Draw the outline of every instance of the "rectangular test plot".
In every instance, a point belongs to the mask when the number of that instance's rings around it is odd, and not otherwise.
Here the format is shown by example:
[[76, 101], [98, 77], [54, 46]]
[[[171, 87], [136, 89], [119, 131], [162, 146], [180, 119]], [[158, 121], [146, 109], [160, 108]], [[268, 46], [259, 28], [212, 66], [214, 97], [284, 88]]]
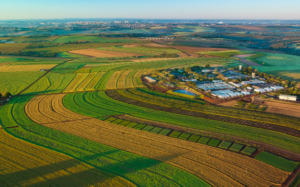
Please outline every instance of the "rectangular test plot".
[[156, 127], [149, 132], [154, 133], [156, 134], [160, 132], [163, 128], [157, 127]]
[[111, 117], [107, 119], [104, 121], [111, 122], [117, 119], [118, 118]]
[[201, 137], [198, 141], [198, 143], [205, 144], [207, 144], [209, 142], [210, 138], [205, 137]]
[[175, 138], [176, 138], [183, 133], [179, 131], [174, 131], [168, 136]]
[[192, 134], [186, 133], [182, 133], [178, 138], [180, 139], [187, 140], [191, 135]]
[[215, 139], [211, 139], [208, 144], [208, 145], [212, 146], [217, 147], [220, 142], [220, 140]]
[[132, 122], [127, 125], [125, 126], [131, 128], [135, 127], [138, 123], [134, 122]]
[[218, 147], [225, 149], [227, 149], [231, 146], [232, 142], [226, 141], [222, 141], [220, 145]]
[[257, 150], [258, 149], [256, 149], [252, 147], [246, 147], [245, 149], [241, 151], [243, 153], [250, 156], [251, 155]]
[[150, 132], [154, 127], [155, 126], [147, 125], [146, 127], [142, 129], [143, 131]]
[[244, 145], [240, 144], [235, 144], [237, 143], [233, 144], [230, 148], [230, 150], [237, 152], [238, 152], [242, 149]]
[[169, 129], [164, 129], [160, 132], [158, 133], [161, 135], [165, 135], [166, 136], [167, 135], [172, 131]]
[[139, 124], [135, 126], [134, 129], [141, 130], [142, 129], [147, 125], [143, 124]]
[[119, 124], [119, 125], [124, 126], [129, 125], [127, 124], [131, 123], [131, 121], [124, 121], [120, 123]]
[[118, 119], [116, 120], [111, 122], [111, 123], [118, 124], [124, 121], [123, 119]]
[[192, 135], [188, 140], [193, 142], [197, 142], [200, 138], [200, 136], [196, 135]]

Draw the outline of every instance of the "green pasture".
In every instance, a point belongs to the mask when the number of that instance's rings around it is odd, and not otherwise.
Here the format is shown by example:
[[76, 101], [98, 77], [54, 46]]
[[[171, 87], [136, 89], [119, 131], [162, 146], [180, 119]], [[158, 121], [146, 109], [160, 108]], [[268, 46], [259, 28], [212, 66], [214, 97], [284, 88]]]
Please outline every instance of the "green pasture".
[[124, 151], [76, 136], [66, 133], [54, 130], [35, 123], [28, 118], [24, 110], [26, 103], [34, 97], [19, 97], [13, 99], [9, 104], [0, 108], [0, 120], [2, 127], [17, 126], [21, 126], [17, 128], [6, 129], [6, 132], [25, 141], [65, 154], [99, 169], [122, 177], [132, 182], [138, 186], [191, 186], [201, 186], [205, 187], [210, 185], [194, 175], [183, 170], [156, 160], [151, 159]]
[[60, 37], [53, 41], [56, 43], [64, 43], [80, 41], [85, 41], [101, 43], [125, 43], [134, 41], [135, 40], [121, 39], [109, 39], [97, 36], [64, 36]]
[[32, 72], [1, 72], [0, 75], [0, 93], [2, 93], [6, 91], [11, 93], [12, 95], [16, 95], [35, 81], [44, 74], [46, 73], [44, 72], [39, 72], [36, 71]]
[[236, 136], [265, 143], [288, 150], [293, 152], [300, 153], [300, 139], [296, 137], [274, 131], [270, 131], [265, 129], [260, 129], [253, 127], [206, 119], [172, 113], [162, 111], [158, 111], [151, 109], [133, 105], [118, 101], [111, 98], [106, 95], [105, 92], [90, 92], [84, 93], [70, 94], [66, 95], [63, 101], [65, 106], [69, 109], [75, 112], [92, 117], [97, 117], [111, 115], [115, 115], [126, 114], [131, 116], [149, 120], [172, 124], [188, 128], [192, 128], [200, 130], [214, 132]]

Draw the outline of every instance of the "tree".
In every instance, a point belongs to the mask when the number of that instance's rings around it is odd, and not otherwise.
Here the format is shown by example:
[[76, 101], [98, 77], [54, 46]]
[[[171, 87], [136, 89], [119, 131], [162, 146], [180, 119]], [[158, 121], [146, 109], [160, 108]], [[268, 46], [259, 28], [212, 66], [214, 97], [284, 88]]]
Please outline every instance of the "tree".
[[205, 65], [206, 68], [210, 68], [210, 65], [208, 64]]
[[216, 67], [214, 70], [215, 74], [216, 73], [218, 72], [218, 68]]

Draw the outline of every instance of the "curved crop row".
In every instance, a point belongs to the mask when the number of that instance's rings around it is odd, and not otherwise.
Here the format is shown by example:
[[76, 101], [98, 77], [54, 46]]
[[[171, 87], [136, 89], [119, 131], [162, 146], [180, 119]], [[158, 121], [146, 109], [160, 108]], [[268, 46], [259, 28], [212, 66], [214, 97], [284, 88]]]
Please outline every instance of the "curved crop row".
[[[109, 179], [122, 182], [124, 180], [117, 176], [120, 176], [130, 181], [131, 181], [138, 186], [195, 186], [199, 185], [204, 186], [209, 186], [200, 179], [193, 175], [177, 168], [161, 162], [124, 151], [76, 136], [49, 128], [35, 123], [28, 118], [24, 110], [26, 103], [34, 97], [19, 97], [13, 99], [10, 105], [7, 105], [0, 108], [0, 119], [1, 123], [4, 127], [15, 126], [20, 126], [17, 128], [7, 128], [6, 131], [17, 137], [35, 144], [63, 153], [92, 166], [106, 172], [115, 174]], [[124, 182], [125, 186], [132, 186], [132, 183], [126, 181]], [[121, 183], [119, 184], [112, 183], [113, 186], [123, 186]], [[57, 103], [62, 106], [62, 102]], [[45, 120], [48, 118], [42, 118]]]
[[[85, 116], [74, 113], [66, 109], [62, 104], [63, 95], [53, 95], [51, 96], [41, 96], [30, 101], [26, 107], [26, 111], [31, 119], [45, 126], [52, 128], [101, 143], [119, 148], [131, 152], [137, 153], [141, 155], [156, 159], [185, 169], [207, 181], [214, 186], [218, 186], [222, 185], [227, 186], [255, 186], [252, 184], [259, 184], [263, 186], [277, 185], [283, 183], [289, 174], [264, 163], [245, 156], [200, 144], [155, 134], [151, 134], [128, 128], [115, 125], [93, 118], [85, 119]], [[248, 170], [247, 176], [243, 176], [245, 166], [251, 166]]]
[[0, 144], [1, 148], [0, 157], [0, 180], [1, 186], [53, 186], [51, 185], [60, 186], [84, 186], [88, 185], [99, 186], [114, 186], [118, 185], [125, 186], [136, 186], [131, 183], [121, 178], [105, 172], [83, 163], [73, 158], [57, 152], [17, 139], [7, 133], [1, 129], [0, 134]]
[[[86, 103], [84, 107], [79, 104], [71, 103], [67, 106], [70, 110], [73, 110], [85, 115], [90, 115], [85, 112], [90, 110], [89, 107], [93, 106], [102, 110], [106, 111], [105, 115], [102, 115], [102, 113], [98, 113], [98, 117], [102, 116], [110, 115], [115, 115], [116, 112], [120, 114], [126, 114], [140, 118], [176, 125], [184, 127], [225, 134], [244, 138], [264, 143], [297, 153], [300, 153], [300, 139], [292, 136], [274, 131], [264, 129], [260, 129], [252, 127], [230, 123], [206, 119], [172, 113], [167, 112], [163, 111], [158, 111], [151, 109], [130, 104], [113, 99], [109, 97], [103, 92], [95, 92], [91, 93], [84, 93], [70, 94], [65, 97], [64, 102], [68, 102], [73, 101], [73, 97], [77, 96], [82, 99], [82, 103]], [[89, 98], [89, 101], [84, 100], [83, 98]], [[97, 114], [96, 109], [93, 113]], [[112, 91], [108, 92], [112, 94]], [[113, 91], [114, 94], [117, 91]], [[80, 109], [84, 108], [84, 110]], [[76, 105], [78, 104], [81, 106]], [[80, 107], [77, 109], [75, 108]]]
[[89, 73], [88, 75], [81, 84], [80, 83], [76, 89], [76, 91], [84, 91], [86, 87], [96, 75], [98, 73]]

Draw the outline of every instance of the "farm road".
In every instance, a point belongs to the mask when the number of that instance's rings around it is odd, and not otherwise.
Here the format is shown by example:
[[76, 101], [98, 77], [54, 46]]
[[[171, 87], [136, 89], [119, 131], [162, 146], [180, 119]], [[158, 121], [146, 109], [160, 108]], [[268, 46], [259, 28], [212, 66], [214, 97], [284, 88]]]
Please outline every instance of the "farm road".
[[235, 55], [234, 57], [241, 59], [240, 60], [240, 61], [249, 66], [261, 66], [261, 65], [256, 63], [252, 61], [246, 60], [245, 57], [248, 57], [253, 55], [255, 54], [244, 54], [240, 55]]

